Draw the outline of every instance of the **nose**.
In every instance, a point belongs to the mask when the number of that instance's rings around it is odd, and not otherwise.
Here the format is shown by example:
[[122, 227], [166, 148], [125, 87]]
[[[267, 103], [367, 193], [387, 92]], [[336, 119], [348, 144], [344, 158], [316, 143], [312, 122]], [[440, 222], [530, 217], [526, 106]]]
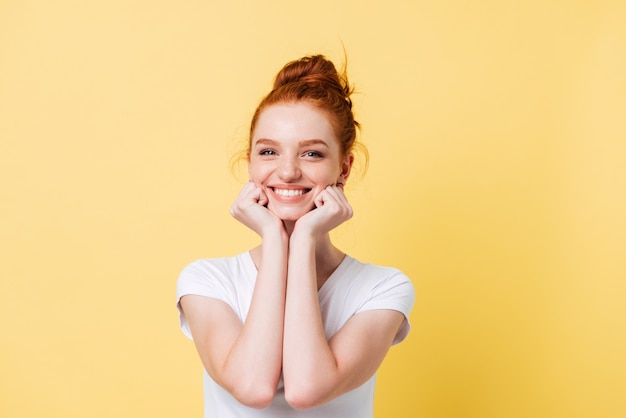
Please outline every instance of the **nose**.
[[301, 173], [299, 161], [295, 158], [286, 158], [281, 160], [280, 166], [278, 172], [279, 177], [282, 181], [289, 182], [297, 180], [301, 177]]

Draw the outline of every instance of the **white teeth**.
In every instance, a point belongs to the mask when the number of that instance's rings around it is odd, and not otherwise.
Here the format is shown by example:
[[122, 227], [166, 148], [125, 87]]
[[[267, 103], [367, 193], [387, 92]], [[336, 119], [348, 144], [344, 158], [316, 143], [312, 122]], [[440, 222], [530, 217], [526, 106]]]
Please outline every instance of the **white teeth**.
[[288, 190], [282, 189], [274, 189], [275, 193], [281, 196], [289, 197], [298, 196], [302, 195], [305, 191], [301, 189], [297, 190], [290, 189]]

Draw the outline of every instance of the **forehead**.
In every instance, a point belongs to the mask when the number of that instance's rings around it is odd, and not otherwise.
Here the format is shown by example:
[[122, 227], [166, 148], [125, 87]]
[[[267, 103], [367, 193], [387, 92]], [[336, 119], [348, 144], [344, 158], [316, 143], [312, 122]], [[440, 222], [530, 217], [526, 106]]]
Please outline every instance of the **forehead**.
[[314, 139], [319, 139], [327, 142], [329, 146], [338, 145], [338, 143], [333, 127], [329, 118], [325, 112], [307, 103], [301, 102], [299, 103], [282, 103], [269, 106], [263, 110], [258, 119], [252, 137], [252, 146], [258, 139], [270, 139], [276, 141], [302, 141]]

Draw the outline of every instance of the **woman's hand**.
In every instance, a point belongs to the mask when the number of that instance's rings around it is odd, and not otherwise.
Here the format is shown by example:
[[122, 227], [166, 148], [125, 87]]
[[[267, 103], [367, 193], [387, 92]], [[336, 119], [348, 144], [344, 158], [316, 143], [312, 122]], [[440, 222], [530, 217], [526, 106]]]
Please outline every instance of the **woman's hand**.
[[294, 233], [303, 234], [308, 234], [316, 239], [350, 219], [353, 215], [353, 211], [343, 191], [342, 185], [330, 185], [317, 196], [314, 201], [316, 207], [297, 221], [295, 226]]
[[284, 231], [284, 226], [281, 220], [277, 217], [264, 206], [268, 203], [268, 199], [263, 190], [250, 180], [242, 189], [240, 193], [230, 209], [231, 215], [240, 222], [257, 233], [262, 237], [267, 233], [274, 231]]

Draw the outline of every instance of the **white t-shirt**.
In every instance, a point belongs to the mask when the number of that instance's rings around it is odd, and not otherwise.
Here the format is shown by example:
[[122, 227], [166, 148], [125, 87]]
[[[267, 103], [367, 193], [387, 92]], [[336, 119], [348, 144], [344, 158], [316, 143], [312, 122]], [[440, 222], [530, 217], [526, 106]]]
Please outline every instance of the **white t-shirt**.
[[[326, 337], [330, 339], [354, 314], [363, 311], [379, 309], [390, 309], [404, 313], [405, 319], [393, 342], [397, 344], [407, 336], [410, 328], [408, 318], [415, 296], [412, 282], [397, 269], [362, 263], [347, 255], [320, 289], [318, 293]], [[268, 408], [262, 409], [249, 408], [239, 403], [204, 371], [204, 384], [205, 418], [371, 418], [373, 414], [375, 375], [358, 388], [344, 394], [317, 408], [301, 411], [293, 409], [286, 402], [281, 378], [274, 401]], [[228, 304], [243, 323], [246, 319], [254, 288], [257, 271], [249, 251], [233, 257], [197, 260], [189, 265], [181, 272], [177, 285], [177, 305], [180, 315], [181, 328], [185, 335], [192, 338], [188, 324], [179, 303], [181, 297], [188, 294], [200, 295], [218, 299]]]

